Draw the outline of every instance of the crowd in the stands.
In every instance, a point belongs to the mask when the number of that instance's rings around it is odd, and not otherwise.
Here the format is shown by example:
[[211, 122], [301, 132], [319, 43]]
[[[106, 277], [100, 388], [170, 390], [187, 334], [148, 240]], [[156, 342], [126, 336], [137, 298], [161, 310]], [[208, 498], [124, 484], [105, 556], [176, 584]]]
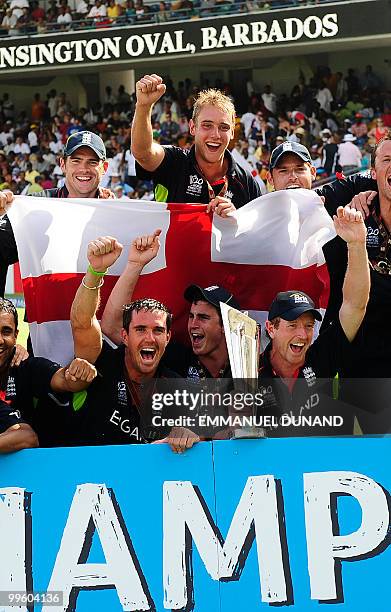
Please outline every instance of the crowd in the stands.
[[[353, 68], [344, 73], [320, 66], [310, 79], [300, 73], [292, 91], [277, 94], [269, 83], [258, 88], [252, 82], [247, 83], [248, 105], [237, 119], [235, 137], [232, 145], [236, 150], [239, 163], [248, 163], [253, 174], [258, 174], [265, 182], [270, 153], [274, 146], [285, 139], [303, 144], [309, 148], [319, 180], [343, 171], [347, 173], [370, 165], [370, 145], [377, 143], [391, 123], [391, 95], [370, 65], [361, 74]], [[36, 93], [29, 107], [22, 109], [13, 102], [12, 91], [0, 95], [0, 189], [10, 189], [16, 194], [29, 194], [62, 184], [64, 178], [57, 159], [69, 135], [87, 128], [101, 135], [108, 151], [109, 167], [102, 186], [112, 189], [118, 198], [152, 198], [152, 187], [149, 182], [136, 179], [135, 162], [130, 150], [130, 130], [135, 104], [135, 96], [120, 86], [116, 92], [107, 84], [103, 100], [87, 108], [73, 108], [65, 93], [51, 89], [45, 94]], [[152, 116], [154, 137], [157, 142], [188, 148], [192, 143], [189, 127], [194, 97], [202, 87], [217, 87], [234, 99], [229, 84], [221, 82], [198, 84], [189, 78], [176, 83], [166, 77], [167, 90], [165, 96], [155, 105]]]
[[[318, 0], [156, 0], [88, 0], [0, 0], [0, 37], [37, 34], [89, 28], [107, 28], [111, 26], [134, 25], [145, 23], [161, 23], [172, 21], [218, 16], [228, 14], [256, 12], [274, 9], [318, 3]], [[322, 0], [323, 3], [331, 0]]]

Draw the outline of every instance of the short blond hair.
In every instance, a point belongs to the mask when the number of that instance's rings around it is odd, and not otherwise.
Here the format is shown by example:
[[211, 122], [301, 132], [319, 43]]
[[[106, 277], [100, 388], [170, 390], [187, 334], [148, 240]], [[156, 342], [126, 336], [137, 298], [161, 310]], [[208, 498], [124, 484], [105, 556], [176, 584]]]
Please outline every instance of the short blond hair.
[[234, 105], [230, 98], [217, 89], [208, 89], [200, 91], [194, 103], [192, 118], [195, 123], [203, 107], [208, 106], [214, 106], [225, 112], [231, 116], [233, 126], [235, 123], [235, 119], [236, 113]]

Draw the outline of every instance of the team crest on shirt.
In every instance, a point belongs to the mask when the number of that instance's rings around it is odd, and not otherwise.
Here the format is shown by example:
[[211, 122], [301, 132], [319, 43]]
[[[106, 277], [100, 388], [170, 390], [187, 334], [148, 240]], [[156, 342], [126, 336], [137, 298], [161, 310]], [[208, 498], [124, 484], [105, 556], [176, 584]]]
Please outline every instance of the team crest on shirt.
[[88, 145], [91, 144], [91, 134], [88, 132], [83, 132], [82, 139], [82, 144]]
[[11, 376], [10, 375], [7, 382], [6, 395], [7, 398], [16, 396], [16, 389], [15, 382], [15, 378]]
[[303, 368], [303, 375], [309, 387], [313, 386], [316, 382], [316, 376], [311, 366], [307, 366]]
[[189, 380], [195, 381], [199, 381], [200, 380], [200, 376], [198, 370], [195, 366], [189, 366], [186, 378]]
[[233, 196], [233, 195], [232, 191], [228, 190], [227, 190], [225, 194], [225, 197], [231, 200], [232, 200]]
[[198, 175], [190, 175], [189, 178], [189, 184], [186, 190], [186, 194], [191, 195], [200, 195], [202, 191], [203, 184], [204, 182], [202, 178], [197, 176]]
[[127, 398], [127, 394], [126, 385], [124, 381], [118, 381], [117, 393], [118, 403], [120, 405], [126, 407], [128, 403]]
[[367, 247], [378, 247], [380, 244], [381, 238], [380, 233], [378, 228], [374, 228], [368, 225], [367, 230], [366, 243]]

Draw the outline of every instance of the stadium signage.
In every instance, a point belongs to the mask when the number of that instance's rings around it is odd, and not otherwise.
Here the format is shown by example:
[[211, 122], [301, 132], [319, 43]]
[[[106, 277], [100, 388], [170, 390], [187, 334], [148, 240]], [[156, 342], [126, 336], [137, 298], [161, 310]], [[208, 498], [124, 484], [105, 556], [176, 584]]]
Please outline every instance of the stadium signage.
[[177, 54], [193, 54], [197, 52], [236, 47], [244, 47], [295, 41], [302, 39], [309, 40], [334, 37], [338, 34], [338, 13], [329, 13], [321, 17], [310, 15], [303, 20], [296, 17], [272, 20], [270, 24], [265, 21], [240, 22], [226, 25], [199, 27], [196, 38], [187, 41], [185, 29], [138, 33], [127, 36], [122, 35], [95, 37], [72, 40], [63, 40], [44, 43], [23, 44], [15, 46], [0, 47], [0, 69], [44, 66], [49, 65], [107, 61], [127, 58], [150, 57]]
[[[143, 448], [131, 446], [98, 448], [44, 449], [0, 458], [0, 534], [2, 545], [0, 572], [0, 608], [16, 605], [15, 593], [37, 593], [43, 612], [114, 610], [162, 612], [166, 610], [199, 611], [222, 609], [226, 612], [263, 609], [270, 605], [289, 605], [296, 612], [312, 611], [319, 605], [340, 603], [340, 610], [375, 609], [385, 600], [383, 585], [387, 588], [389, 529], [389, 460], [378, 469], [378, 462], [390, 449], [390, 440], [316, 439], [273, 440], [209, 443], [199, 445], [183, 457], [174, 456], [165, 445]], [[326, 463], [364, 466], [363, 455], [376, 457], [368, 472], [345, 469], [324, 470]], [[127, 465], [142, 465], [142, 470], [129, 471]], [[274, 469], [261, 473], [266, 461]], [[341, 572], [344, 560], [352, 567]], [[288, 466], [285, 455], [296, 457]], [[31, 609], [28, 605], [17, 607], [24, 612]]]
[[[192, 602], [192, 540], [196, 543], [204, 565], [212, 580], [219, 581], [238, 580], [254, 541], [259, 552], [258, 565], [262, 602], [270, 604], [288, 604], [292, 587], [288, 574], [289, 558], [283, 544], [281, 531], [286, 518], [278, 509], [278, 489], [274, 475], [249, 476], [242, 492], [225, 540], [217, 536], [218, 530], [202, 495], [190, 481], [171, 481], [163, 483], [163, 562], [164, 608], [174, 610], [188, 609]], [[115, 493], [102, 484], [88, 483], [77, 485], [69, 510], [47, 591], [63, 593], [63, 610], [74, 610], [79, 589], [115, 588], [124, 610], [155, 610], [137, 553], [129, 540], [127, 528], [121, 521], [121, 509], [115, 501]], [[338, 599], [336, 557], [349, 560], [371, 556], [386, 539], [390, 517], [386, 492], [366, 475], [350, 472], [303, 474], [304, 486], [306, 535], [311, 593], [311, 599], [327, 602]], [[6, 527], [7, 560], [11, 569], [9, 591], [24, 591], [32, 582], [33, 558], [27, 557], [24, 537], [31, 538], [30, 507], [24, 490], [16, 487], [0, 489], [2, 528]], [[358, 530], [344, 537], [333, 533], [333, 510], [330, 506], [330, 498], [338, 494], [349, 495], [359, 503], [362, 513], [362, 521]], [[92, 565], [87, 560], [90, 541], [96, 531], [107, 562]]]
[[59, 67], [77, 68], [82, 64], [90, 65], [115, 64], [132, 61], [144, 61], [174, 57], [188, 57], [213, 53], [222, 53], [231, 49], [240, 50], [278, 47], [282, 45], [309, 44], [319, 41], [341, 40], [371, 35], [389, 35], [386, 16], [391, 12], [390, 5], [384, 0], [377, 0], [378, 11], [373, 12], [373, 2], [365, 1], [355, 3], [356, 11], [350, 3], [338, 5], [306, 7], [295, 9], [216, 17], [169, 23], [155, 23], [81, 31], [65, 32], [36, 36], [0, 39], [0, 72], [12, 72], [16, 69], [31, 70]]
[[227, 15], [168, 23], [133, 24], [128, 26], [61, 32], [51, 34], [6, 38], [0, 39], [0, 74], [41, 70], [53, 70], [59, 67], [69, 70], [80, 70], [80, 65], [97, 66], [108, 64], [132, 66], [136, 63], [160, 60], [170, 60], [175, 57], [189, 58], [211, 54], [222, 54], [231, 51], [275, 49], [277, 54], [279, 47], [318, 45], [324, 43], [327, 47], [341, 41], [376, 37], [391, 38], [389, 26], [391, 15], [391, 3], [387, 0], [358, 0], [354, 3], [346, 2], [324, 6], [299, 7], [239, 15]]

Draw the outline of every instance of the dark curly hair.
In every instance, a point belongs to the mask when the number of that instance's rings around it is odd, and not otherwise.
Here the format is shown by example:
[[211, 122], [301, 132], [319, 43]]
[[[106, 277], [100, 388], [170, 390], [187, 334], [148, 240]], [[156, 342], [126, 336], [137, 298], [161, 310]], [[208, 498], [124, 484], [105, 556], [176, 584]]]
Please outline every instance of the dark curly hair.
[[15, 324], [15, 330], [18, 329], [18, 315], [17, 310], [14, 304], [9, 300], [5, 298], [0, 298], [0, 312], [5, 312], [10, 314], [13, 316]]
[[166, 324], [167, 332], [169, 332], [171, 328], [172, 322], [172, 314], [166, 306], [162, 303], [157, 300], [150, 298], [143, 298], [134, 301], [128, 304], [124, 305], [123, 310], [123, 328], [128, 331], [130, 323], [132, 319], [132, 315], [134, 311], [138, 312], [143, 311], [151, 311], [149, 312], [160, 311], [166, 313]]

